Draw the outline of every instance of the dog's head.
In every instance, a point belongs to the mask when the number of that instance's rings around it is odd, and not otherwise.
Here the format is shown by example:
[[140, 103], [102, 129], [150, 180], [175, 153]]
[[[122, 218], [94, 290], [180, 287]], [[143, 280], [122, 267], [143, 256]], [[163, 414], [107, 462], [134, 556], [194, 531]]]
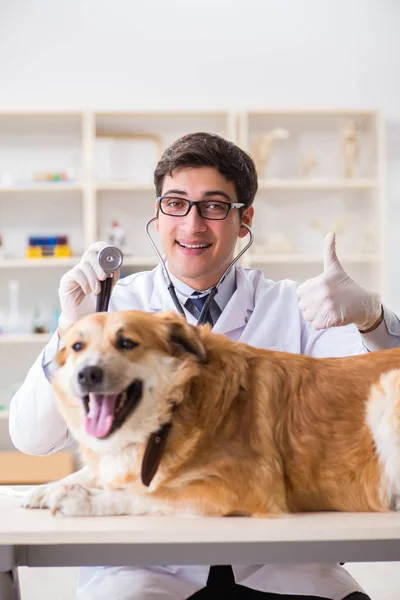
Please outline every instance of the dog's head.
[[109, 313], [98, 313], [82, 318], [63, 337], [63, 347], [56, 355], [53, 385], [60, 402], [61, 411], [71, 431], [78, 441], [94, 448], [99, 448], [98, 444], [116, 447], [121, 447], [128, 443], [143, 442], [162, 425], [170, 421], [173, 407], [184, 399], [186, 384], [199, 373], [201, 363], [207, 361], [200, 328], [188, 325], [184, 319], [175, 313], [162, 313], [154, 314], [137, 311], [121, 311]]

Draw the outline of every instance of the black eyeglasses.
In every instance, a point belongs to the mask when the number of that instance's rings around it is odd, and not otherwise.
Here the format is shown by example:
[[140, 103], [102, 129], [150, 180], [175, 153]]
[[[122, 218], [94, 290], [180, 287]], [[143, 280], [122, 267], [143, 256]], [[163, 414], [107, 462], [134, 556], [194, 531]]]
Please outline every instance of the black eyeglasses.
[[199, 216], [205, 219], [214, 220], [222, 220], [227, 217], [231, 209], [236, 208], [241, 208], [247, 206], [243, 203], [232, 203], [228, 202], [211, 200], [193, 201], [188, 200], [177, 197], [165, 196], [157, 197], [157, 202], [162, 213], [169, 216], [179, 217], [183, 217], [187, 215], [193, 206], [195, 206]]

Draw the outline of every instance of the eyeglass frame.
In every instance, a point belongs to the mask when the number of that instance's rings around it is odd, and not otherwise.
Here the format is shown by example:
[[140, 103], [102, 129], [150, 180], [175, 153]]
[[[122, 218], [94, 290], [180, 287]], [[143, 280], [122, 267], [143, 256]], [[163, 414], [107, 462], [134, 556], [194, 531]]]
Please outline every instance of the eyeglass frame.
[[[228, 207], [227, 212], [225, 216], [221, 218], [214, 218], [206, 217], [201, 214], [201, 204], [205, 202], [211, 202], [214, 200], [208, 200], [192, 201], [185, 198], [180, 198], [177, 196], [171, 196], [167, 195], [157, 197], [157, 202], [159, 210], [165, 215], [179, 218], [184, 217], [188, 215], [192, 207], [195, 206], [199, 217], [208, 220], [225, 220], [228, 216], [232, 208], [238, 208], [238, 209], [248, 206], [244, 203], [233, 203], [219, 200], [215, 200], [215, 201]], [[188, 203], [188, 208], [185, 214], [179, 215], [174, 215], [164, 212], [161, 205], [162, 200], [167, 198], [183, 200]]]

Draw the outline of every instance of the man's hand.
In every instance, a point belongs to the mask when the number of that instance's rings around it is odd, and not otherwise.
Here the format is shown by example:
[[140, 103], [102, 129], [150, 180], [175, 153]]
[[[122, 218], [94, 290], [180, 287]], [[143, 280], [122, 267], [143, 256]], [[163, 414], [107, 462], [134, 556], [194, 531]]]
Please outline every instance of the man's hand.
[[371, 330], [378, 326], [382, 320], [382, 308], [380, 298], [376, 292], [366, 289], [354, 281], [344, 270], [336, 254], [335, 233], [330, 232], [326, 236], [324, 242], [324, 272], [320, 275], [306, 281], [299, 286], [297, 293], [300, 309], [303, 313], [305, 320], [310, 321], [316, 330], [345, 325], [352, 323], [361, 331]]

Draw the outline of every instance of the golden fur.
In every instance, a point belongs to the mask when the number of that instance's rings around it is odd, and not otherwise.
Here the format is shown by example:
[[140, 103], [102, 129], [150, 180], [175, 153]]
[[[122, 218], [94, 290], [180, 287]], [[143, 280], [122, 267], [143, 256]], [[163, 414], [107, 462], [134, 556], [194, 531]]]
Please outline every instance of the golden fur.
[[[173, 312], [154, 314], [135, 311], [92, 314], [81, 320], [68, 331], [63, 340], [65, 346], [58, 354], [54, 386], [62, 413], [72, 433], [81, 444], [81, 455], [91, 474], [90, 487], [127, 493], [132, 502], [105, 512], [98, 508], [87, 514], [119, 514], [127, 512], [191, 512], [201, 514], [270, 516], [289, 512], [323, 510], [356, 511], [386, 511], [395, 507], [397, 495], [397, 447], [400, 443], [400, 348], [344, 358], [317, 359], [301, 355], [259, 349], [231, 341], [226, 336], [213, 333], [209, 327], [193, 327]], [[113, 381], [119, 381], [120, 392], [137, 376], [145, 381], [143, 396], [137, 407], [120, 428], [104, 440], [87, 435], [84, 425], [85, 412], [75, 384], [77, 373], [83, 364], [99, 364]], [[157, 473], [149, 487], [144, 486], [140, 479], [141, 464], [148, 437], [169, 420], [172, 426]], [[121, 336], [138, 344], [134, 349], [118, 349], [115, 340]], [[78, 352], [72, 348], [77, 341], [84, 346]]]

